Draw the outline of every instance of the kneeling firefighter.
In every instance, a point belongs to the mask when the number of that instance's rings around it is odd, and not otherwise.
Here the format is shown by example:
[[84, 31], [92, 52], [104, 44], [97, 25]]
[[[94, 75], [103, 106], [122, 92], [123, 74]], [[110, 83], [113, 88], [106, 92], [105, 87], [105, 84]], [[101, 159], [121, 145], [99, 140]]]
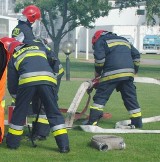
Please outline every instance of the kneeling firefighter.
[[34, 46], [25, 44], [18, 41], [15, 41], [10, 44], [7, 50], [9, 53], [13, 53], [13, 56], [10, 61], [8, 65], [8, 89], [10, 94], [16, 94], [16, 99], [15, 106], [6, 138], [6, 143], [8, 148], [15, 149], [20, 146], [21, 135], [23, 134], [23, 130], [24, 122], [26, 118], [29, 105], [32, 101], [33, 97], [38, 94], [41, 100], [44, 105], [46, 114], [50, 127], [51, 131], [54, 136], [60, 152], [62, 153], [66, 153], [70, 151], [69, 146], [69, 141], [64, 119], [58, 107], [57, 100], [57, 94], [56, 87], [57, 81], [56, 74], [59, 68], [55, 60], [54, 74], [49, 62], [51, 60], [48, 57], [44, 48], [40, 46]]
[[[0, 143], [2, 143], [4, 135], [4, 109], [5, 103], [4, 105], [5, 100], [4, 100], [6, 85], [7, 68], [8, 61], [9, 61], [11, 56], [7, 51], [3, 43], [3, 40], [5, 39], [0, 39]], [[16, 40], [13, 38], [9, 39], [12, 40]], [[10, 42], [6, 42], [7, 45]]]

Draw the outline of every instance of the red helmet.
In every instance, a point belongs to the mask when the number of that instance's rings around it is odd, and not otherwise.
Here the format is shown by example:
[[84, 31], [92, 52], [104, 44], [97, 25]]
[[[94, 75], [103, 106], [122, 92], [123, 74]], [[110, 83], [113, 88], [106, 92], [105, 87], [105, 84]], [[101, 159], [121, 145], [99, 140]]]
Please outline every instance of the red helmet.
[[105, 32], [106, 35], [107, 31], [103, 30], [98, 30], [98, 32], [97, 30], [92, 38], [92, 44], [94, 44], [99, 38], [102, 34], [103, 33]]
[[30, 6], [25, 7], [22, 13], [23, 15], [27, 17], [27, 18], [30, 23], [34, 23], [35, 21], [40, 19], [41, 17], [41, 12], [39, 8], [37, 6], [33, 5], [28, 5]]
[[15, 38], [4, 37], [0, 39], [0, 40], [3, 44], [6, 51], [7, 51], [8, 57], [9, 59], [13, 53], [15, 48], [20, 45], [23, 44], [23, 43], [16, 40]]

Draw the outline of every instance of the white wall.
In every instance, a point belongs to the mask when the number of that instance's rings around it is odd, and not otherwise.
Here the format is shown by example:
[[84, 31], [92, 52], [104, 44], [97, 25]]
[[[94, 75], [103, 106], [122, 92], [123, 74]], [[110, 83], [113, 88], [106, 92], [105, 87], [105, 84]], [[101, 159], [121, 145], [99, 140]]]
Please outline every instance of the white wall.
[[9, 19], [9, 35], [7, 36], [11, 37], [12, 33], [12, 31], [18, 23], [18, 21], [15, 17], [15, 19]]
[[9, 17], [5, 16], [0, 16], [0, 26], [1, 30], [0, 33], [1, 37], [5, 36], [9, 36], [10, 38], [13, 29], [17, 24], [18, 22], [16, 18]]
[[[100, 17], [100, 18], [96, 20], [95, 25], [94, 23], [95, 27], [93, 29], [89, 29], [89, 52], [93, 52], [92, 47], [91, 40], [96, 30], [105, 30], [113, 32], [118, 34], [119, 35], [131, 35], [134, 40], [134, 45], [141, 53], [143, 46], [143, 37], [148, 34], [151, 34], [160, 35], [160, 26], [158, 25], [152, 26], [154, 27], [148, 26], [146, 24], [146, 15], [137, 15], [137, 10], [138, 8], [134, 7], [130, 8], [128, 8], [121, 11], [118, 10], [120, 9], [114, 9], [110, 11], [108, 16], [106, 17]], [[77, 44], [78, 46], [78, 52], [86, 52], [86, 28], [82, 27], [79, 28]], [[144, 9], [144, 7], [142, 7], [139, 9]], [[159, 22], [158, 20], [157, 23]]]
[[[101, 17], [96, 20], [95, 24], [96, 26], [107, 25], [131, 25], [144, 24], [145, 22], [145, 15], [137, 15], [136, 13], [138, 8], [137, 7], [134, 7], [130, 8], [124, 9], [121, 11], [118, 9], [114, 9], [110, 11], [108, 16], [106, 17]], [[144, 9], [144, 7], [141, 7], [141, 9]]]

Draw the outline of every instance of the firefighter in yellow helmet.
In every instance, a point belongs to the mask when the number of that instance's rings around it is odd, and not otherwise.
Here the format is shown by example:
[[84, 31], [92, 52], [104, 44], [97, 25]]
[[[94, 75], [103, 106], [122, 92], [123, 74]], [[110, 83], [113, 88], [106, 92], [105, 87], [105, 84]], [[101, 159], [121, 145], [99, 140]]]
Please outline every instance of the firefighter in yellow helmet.
[[[8, 65], [8, 89], [11, 94], [16, 94], [16, 99], [15, 106], [6, 138], [6, 143], [8, 148], [15, 149], [20, 146], [21, 135], [23, 134], [23, 130], [24, 122], [26, 118], [29, 105], [35, 95], [37, 93], [45, 107], [46, 114], [50, 127], [50, 129], [55, 138], [56, 142], [61, 153], [65, 153], [70, 152], [68, 135], [64, 119], [59, 109], [56, 96], [57, 96], [56, 91], [57, 80], [56, 76], [53, 72], [53, 66], [52, 69], [49, 63], [50, 59], [45, 50], [44, 47], [38, 46], [27, 45], [17, 41], [10, 44], [8, 51], [13, 54], [13, 55]], [[55, 60], [55, 66], [54, 68], [56, 74], [59, 68], [58, 68]]]

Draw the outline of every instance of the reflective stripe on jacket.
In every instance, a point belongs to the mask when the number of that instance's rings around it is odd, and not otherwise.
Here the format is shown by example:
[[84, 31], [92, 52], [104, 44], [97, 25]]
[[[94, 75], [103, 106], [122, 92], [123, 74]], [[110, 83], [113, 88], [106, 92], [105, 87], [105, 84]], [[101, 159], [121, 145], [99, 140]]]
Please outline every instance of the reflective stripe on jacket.
[[35, 85], [44, 84], [51, 85], [53, 86], [57, 84], [57, 80], [52, 69], [49, 64], [46, 54], [43, 50], [40, 50], [38, 46], [24, 46], [26, 47], [22, 47], [21, 49], [14, 53], [12, 58], [10, 62], [9, 61], [8, 72], [8, 88], [10, 93], [12, 94], [16, 94], [17, 88], [17, 87], [22, 88], [20, 87], [25, 87]]
[[95, 70], [100, 76], [101, 74], [101, 81], [113, 81], [121, 79], [122, 80], [128, 79], [130, 77], [134, 78], [134, 74], [138, 72], [138, 70], [140, 59], [140, 54], [137, 49], [132, 46], [125, 38], [118, 36], [112, 33], [113, 34], [108, 34], [101, 36], [95, 44], [94, 47], [95, 68]]

